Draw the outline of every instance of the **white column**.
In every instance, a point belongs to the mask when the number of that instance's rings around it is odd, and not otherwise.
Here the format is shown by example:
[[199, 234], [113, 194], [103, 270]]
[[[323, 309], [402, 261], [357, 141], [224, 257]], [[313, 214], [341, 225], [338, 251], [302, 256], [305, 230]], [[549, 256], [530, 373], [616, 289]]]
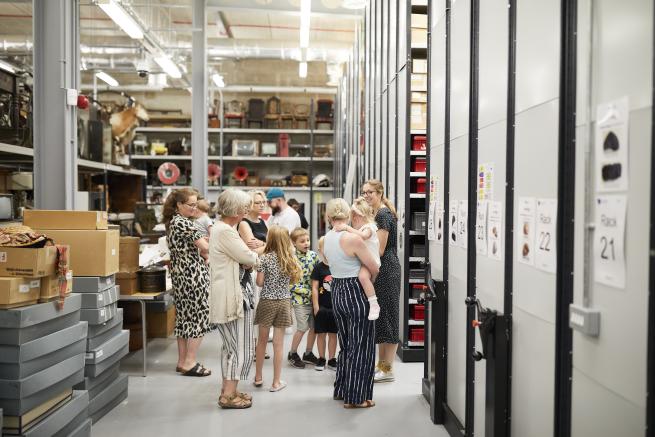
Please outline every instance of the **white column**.
[[193, 47], [192, 56], [192, 177], [193, 185], [203, 196], [207, 197], [208, 137], [208, 94], [206, 36], [207, 19], [206, 14], [206, 0], [193, 0], [193, 32], [192, 43]]

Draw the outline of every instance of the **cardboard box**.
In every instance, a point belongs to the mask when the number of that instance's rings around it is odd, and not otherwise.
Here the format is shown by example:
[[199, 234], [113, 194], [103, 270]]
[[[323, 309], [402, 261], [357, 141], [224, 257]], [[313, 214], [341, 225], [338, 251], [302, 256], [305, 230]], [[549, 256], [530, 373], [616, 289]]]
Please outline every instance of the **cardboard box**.
[[415, 13], [411, 14], [411, 28], [426, 29], [428, 28], [428, 18], [427, 14], [413, 14]]
[[119, 264], [119, 272], [126, 273], [136, 273], [139, 269], [139, 246], [140, 238], [136, 237], [120, 237]]
[[53, 275], [56, 269], [57, 255], [57, 249], [53, 246], [49, 246], [42, 248], [24, 248], [4, 247], [0, 248], [0, 276], [29, 277], [41, 277]]
[[[41, 288], [39, 302], [46, 302], [59, 297], [59, 276], [56, 274], [49, 276], [41, 278]], [[70, 269], [66, 276], [66, 291], [65, 295], [68, 296], [72, 291], [73, 277], [73, 273]]]
[[37, 303], [41, 289], [41, 279], [39, 278], [0, 277], [0, 308], [14, 308]]
[[108, 217], [106, 212], [96, 211], [76, 211], [54, 210], [24, 210], [23, 224], [34, 229], [49, 230], [104, 230], [108, 229]]
[[411, 76], [411, 91], [415, 92], [416, 91], [420, 91], [427, 92], [427, 74], [419, 73], [413, 73]]
[[411, 28], [411, 47], [427, 47], [427, 29]]
[[132, 352], [143, 349], [143, 341], [142, 328], [141, 324], [132, 324], [125, 327], [129, 329], [130, 336], [129, 341], [129, 351]]
[[146, 318], [147, 333], [149, 338], [167, 338], [173, 334], [175, 323], [175, 314], [176, 316], [175, 306], [170, 306], [166, 312], [162, 313], [148, 311]]
[[66, 244], [70, 246], [70, 267], [77, 276], [98, 276], [102, 277], [111, 275], [119, 271], [119, 232], [115, 230], [47, 230], [39, 229], [38, 231], [46, 234], [59, 244]]
[[414, 103], [427, 103], [427, 92], [412, 92], [411, 95], [411, 102]]
[[428, 70], [428, 63], [426, 59], [412, 59], [412, 73], [418, 73], [427, 74]]
[[120, 273], [117, 276], [116, 282], [120, 287], [120, 293], [123, 295], [131, 295], [138, 292], [138, 279], [136, 273], [130, 274], [132, 276], [126, 278], [122, 277]]
[[410, 122], [410, 129], [426, 129], [427, 123], [427, 103], [411, 103]]

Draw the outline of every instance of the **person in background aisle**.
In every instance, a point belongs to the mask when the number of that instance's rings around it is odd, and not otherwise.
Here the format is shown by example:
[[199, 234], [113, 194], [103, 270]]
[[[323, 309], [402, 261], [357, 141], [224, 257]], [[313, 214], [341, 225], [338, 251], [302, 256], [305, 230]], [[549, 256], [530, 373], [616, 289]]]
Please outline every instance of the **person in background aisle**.
[[375, 382], [390, 382], [394, 380], [393, 369], [393, 364], [399, 341], [399, 317], [400, 283], [401, 279], [400, 264], [397, 253], [397, 214], [392, 204], [384, 195], [384, 188], [381, 182], [377, 180], [368, 180], [362, 188], [362, 195], [375, 212], [375, 220], [378, 227], [377, 233], [380, 245], [380, 255], [381, 263], [379, 274], [375, 280], [374, 285], [380, 308], [380, 315], [376, 322], [376, 341], [379, 351], [379, 361], [376, 367]]
[[209, 237], [211, 228], [213, 224], [213, 220], [209, 217], [210, 207], [209, 203], [203, 199], [198, 199], [198, 205], [196, 211], [194, 215], [196, 227], [202, 232], [204, 236]]
[[274, 328], [273, 340], [274, 356], [274, 374], [270, 392], [276, 392], [282, 390], [288, 384], [281, 380], [281, 369], [285, 328], [292, 326], [290, 285], [299, 281], [302, 276], [302, 270], [294, 255], [292, 245], [286, 228], [278, 226], [271, 226], [268, 231], [267, 240], [264, 252], [257, 267], [257, 285], [262, 287], [260, 300], [257, 309], [254, 323], [259, 325], [259, 335], [256, 352], [256, 372], [254, 384], [257, 388], [263, 385], [262, 375], [265, 350], [268, 338], [270, 327]]
[[[297, 330], [293, 337], [290, 351], [288, 355], [288, 361], [293, 367], [300, 368], [304, 368], [306, 363], [308, 364], [317, 365], [318, 359], [313, 353], [313, 348], [315, 339], [313, 310], [311, 296], [311, 274], [319, 260], [316, 252], [310, 250], [310, 236], [308, 230], [301, 228], [297, 228], [291, 232], [290, 238], [296, 250], [296, 257], [302, 269], [302, 278], [291, 286], [291, 296], [296, 322]], [[301, 359], [297, 352], [297, 350], [303, 337], [308, 331], [306, 350]]]
[[268, 227], [276, 225], [287, 229], [289, 234], [295, 229], [301, 226], [300, 218], [297, 212], [287, 204], [283, 190], [274, 186], [273, 188], [269, 189], [266, 196], [268, 203], [272, 210], [272, 214], [267, 223]]
[[[361, 197], [355, 200], [351, 208], [351, 220], [353, 227], [344, 224], [334, 229], [338, 231], [346, 231], [360, 236], [364, 241], [371, 254], [375, 259], [378, 266], [380, 266], [379, 241], [377, 235], [378, 228], [375, 223], [373, 211], [372, 207]], [[370, 305], [369, 320], [375, 320], [379, 318], [380, 310], [374, 287], [372, 275], [364, 265], [360, 271], [359, 278]]]
[[328, 339], [328, 358], [327, 365], [330, 370], [337, 370], [336, 348], [337, 344], [337, 327], [332, 307], [331, 286], [332, 278], [329, 266], [323, 252], [324, 246], [324, 237], [320, 237], [318, 244], [320, 262], [315, 266], [311, 276], [312, 282], [312, 301], [315, 319], [315, 331], [317, 338], [317, 344], [319, 355], [319, 360], [315, 367], [315, 371], [324, 371], [326, 364], [325, 352], [326, 346], [326, 335]]
[[358, 277], [362, 264], [368, 268], [373, 276], [377, 275], [378, 267], [361, 237], [347, 232], [339, 232], [334, 229], [350, 220], [350, 208], [344, 199], [336, 198], [327, 202], [326, 215], [333, 229], [325, 235], [324, 254], [329, 263], [332, 276], [332, 302], [338, 329], [338, 335], [341, 351], [338, 362], [333, 399], [344, 401], [344, 408], [367, 408], [376, 406], [372, 399], [373, 393], [375, 350], [375, 323], [367, 318], [369, 311], [369, 305]]
[[216, 325], [221, 339], [222, 389], [218, 405], [225, 409], [238, 409], [249, 408], [252, 404], [252, 397], [248, 394], [237, 391], [239, 381], [248, 380], [253, 360], [255, 345], [253, 334], [254, 302], [254, 290], [251, 281], [243, 281], [245, 269], [250, 269], [257, 263], [258, 255], [247, 247], [238, 234], [236, 227], [251, 208], [251, 197], [239, 189], [227, 189], [218, 197], [217, 208], [220, 219], [213, 226], [210, 239], [210, 259], [211, 281], [210, 306], [210, 322]]
[[[263, 255], [268, 229], [266, 223], [260, 216], [266, 205], [266, 194], [262, 191], [256, 190], [248, 192], [252, 201], [252, 205], [248, 213], [239, 224], [237, 228], [242, 239], [248, 246], [248, 247], [259, 255]], [[260, 293], [260, 289], [255, 283], [255, 310], [259, 301]], [[243, 281], [249, 281], [254, 278], [252, 271], [246, 271]], [[255, 329], [255, 342], [258, 337], [258, 329]], [[265, 353], [265, 359], [270, 359], [269, 353]]]
[[304, 229], [309, 229], [309, 224], [306, 218], [302, 212], [301, 211], [300, 204], [296, 199], [292, 198], [288, 200], [287, 204], [291, 207], [298, 213], [301, 223], [300, 227]]
[[203, 255], [208, 253], [209, 243], [191, 219], [195, 214], [197, 207], [197, 193], [189, 189], [179, 189], [169, 193], [164, 205], [163, 214], [171, 260], [170, 269], [176, 308], [176, 317], [174, 334], [177, 338], [178, 352], [177, 372], [187, 376], [208, 376], [212, 373], [196, 360], [196, 355], [204, 335], [210, 330], [209, 319], [209, 270]]

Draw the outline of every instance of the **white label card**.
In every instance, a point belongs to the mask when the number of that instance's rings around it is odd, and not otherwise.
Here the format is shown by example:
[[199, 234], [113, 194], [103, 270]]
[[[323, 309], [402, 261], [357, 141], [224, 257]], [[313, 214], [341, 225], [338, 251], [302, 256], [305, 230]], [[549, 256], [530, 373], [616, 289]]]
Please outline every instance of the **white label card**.
[[502, 207], [502, 203], [497, 201], [489, 202], [489, 209], [487, 217], [487, 229], [488, 247], [487, 254], [489, 258], [496, 260], [502, 260], [502, 216], [503, 212]]
[[30, 291], [30, 287], [29, 284], [20, 284], [19, 287], [19, 292], [22, 293], [27, 293]]
[[458, 207], [458, 231], [459, 233], [458, 238], [458, 242], [460, 247], [466, 249], [468, 246], [468, 233], [467, 235], [468, 227], [468, 205], [466, 200], [460, 200]]
[[104, 354], [103, 350], [99, 350], [96, 354], [96, 358], [99, 358], [103, 356]]
[[546, 272], [552, 273], [556, 273], [557, 252], [556, 251], [556, 233], [557, 211], [557, 199], [537, 199], [537, 204], [535, 257], [535, 263], [536, 267]]
[[443, 236], [444, 222], [443, 218], [444, 212], [443, 204], [438, 201], [435, 209], [436, 233], [436, 242], [443, 245]]
[[593, 255], [594, 265], [594, 278], [596, 282], [617, 288], [625, 288], [626, 276], [625, 253], [624, 249], [627, 202], [626, 196], [620, 195], [597, 196], [596, 201], [595, 225]]
[[519, 262], [530, 265], [534, 265], [534, 243], [535, 221], [535, 206], [536, 202], [535, 198], [529, 197], [521, 197], [518, 201], [518, 217], [516, 231], [517, 257]]
[[2, 263], [6, 263], [7, 261], [7, 253], [5, 252], [0, 252], [0, 262]]
[[487, 220], [488, 202], [485, 200], [479, 200], [477, 203], [476, 226], [476, 250], [477, 254], [485, 256], [487, 255], [488, 248], [487, 237]]
[[41, 282], [40, 280], [32, 280], [30, 283], [30, 288], [40, 288]]
[[459, 237], [458, 222], [458, 203], [456, 200], [452, 200], [452, 202], [449, 208], [449, 220], [450, 232], [449, 239], [450, 245], [454, 246], [458, 246]]
[[597, 107], [595, 135], [595, 157], [596, 186], [597, 192], [624, 191], [628, 190], [628, 159], [629, 141], [628, 137], [629, 121], [629, 105], [628, 96], [614, 101], [601, 104]]
[[428, 240], [432, 241], [436, 241], [435, 226], [435, 209], [436, 209], [434, 201], [430, 201], [429, 205], [427, 229], [428, 233]]

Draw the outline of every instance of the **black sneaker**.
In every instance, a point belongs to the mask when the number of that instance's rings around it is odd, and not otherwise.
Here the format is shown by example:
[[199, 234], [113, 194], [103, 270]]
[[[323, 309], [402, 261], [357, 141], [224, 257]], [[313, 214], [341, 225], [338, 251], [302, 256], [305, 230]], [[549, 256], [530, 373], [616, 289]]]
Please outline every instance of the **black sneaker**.
[[299, 355], [295, 352], [291, 353], [290, 351], [288, 355], [288, 360], [290, 365], [296, 368], [301, 368], [299, 369], [305, 368], [305, 363], [301, 360]]
[[315, 370], [318, 371], [322, 371], [325, 369], [326, 363], [326, 359], [324, 358], [319, 358], [315, 366]]
[[328, 369], [335, 371], [337, 370], [337, 359], [335, 358], [331, 358], [333, 359], [328, 360], [327, 365]]
[[303, 356], [302, 361], [308, 364], [317, 365], [319, 359], [310, 351], [303, 354]]

